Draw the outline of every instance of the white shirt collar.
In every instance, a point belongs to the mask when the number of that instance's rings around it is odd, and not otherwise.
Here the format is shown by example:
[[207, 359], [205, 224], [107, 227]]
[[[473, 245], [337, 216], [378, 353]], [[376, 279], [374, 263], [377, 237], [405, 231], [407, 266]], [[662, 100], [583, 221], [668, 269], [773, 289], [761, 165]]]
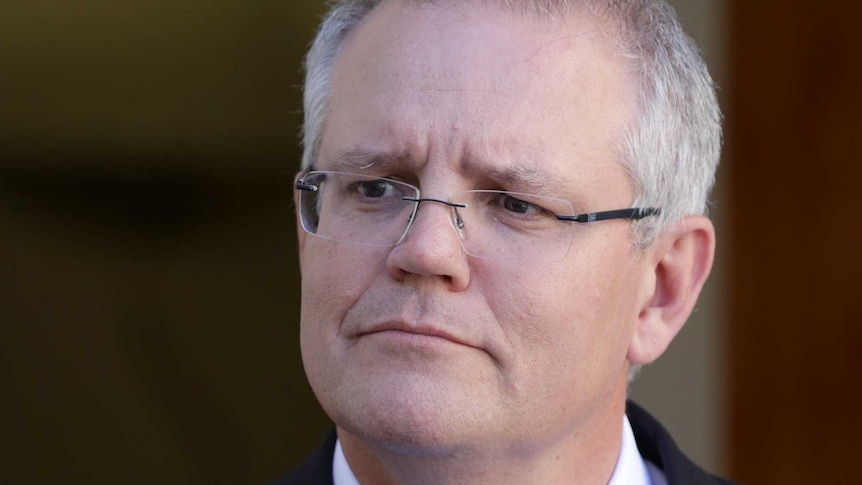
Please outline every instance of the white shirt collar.
[[339, 438], [336, 442], [336, 444], [333, 461], [333, 479], [334, 485], [360, 485], [349, 466], [347, 462]]
[[[650, 463], [648, 464], [639, 454], [632, 429], [627, 416], [623, 418], [623, 431], [621, 451], [613, 474], [608, 485], [666, 485], [663, 473], [659, 469]], [[337, 440], [333, 460], [333, 477], [334, 485], [360, 485], [349, 466], [344, 455], [340, 440]]]
[[[615, 470], [608, 484], [609, 485], [661, 485], [665, 482], [654, 482], [652, 470], [648, 468], [647, 463], [641, 456], [637, 446], [632, 428], [627, 416], [624, 416], [623, 423], [623, 429], [622, 444]], [[656, 467], [655, 472], [662, 473]]]

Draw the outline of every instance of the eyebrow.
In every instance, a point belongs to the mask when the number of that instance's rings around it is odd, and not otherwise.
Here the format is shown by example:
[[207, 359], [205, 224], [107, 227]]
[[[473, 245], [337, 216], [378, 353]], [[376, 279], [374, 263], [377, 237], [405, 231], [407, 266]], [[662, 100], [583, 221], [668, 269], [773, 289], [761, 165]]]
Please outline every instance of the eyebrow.
[[495, 167], [476, 159], [472, 158], [464, 161], [463, 166], [466, 172], [495, 182], [505, 187], [509, 190], [540, 195], [545, 195], [568, 199], [572, 196], [570, 188], [563, 184], [559, 177], [539, 168], [537, 163], [528, 163], [513, 160], [509, 165], [502, 167]]
[[354, 173], [361, 173], [366, 170], [374, 169], [375, 171], [382, 170], [409, 162], [411, 159], [408, 155], [376, 151], [365, 149], [351, 149], [353, 150], [342, 151], [328, 161], [328, 169], [338, 171], [342, 171]]

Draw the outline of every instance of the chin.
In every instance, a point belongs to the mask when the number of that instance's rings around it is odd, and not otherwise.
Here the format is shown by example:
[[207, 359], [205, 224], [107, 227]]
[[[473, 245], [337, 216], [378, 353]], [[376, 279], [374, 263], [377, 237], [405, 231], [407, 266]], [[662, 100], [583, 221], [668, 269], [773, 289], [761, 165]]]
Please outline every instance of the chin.
[[418, 455], [445, 455], [462, 452], [483, 439], [483, 429], [493, 429], [496, 412], [490, 408], [487, 397], [483, 399], [479, 393], [449, 388], [422, 380], [412, 379], [369, 386], [349, 386], [338, 396], [332, 406], [323, 406], [335, 424], [368, 444], [402, 454]]

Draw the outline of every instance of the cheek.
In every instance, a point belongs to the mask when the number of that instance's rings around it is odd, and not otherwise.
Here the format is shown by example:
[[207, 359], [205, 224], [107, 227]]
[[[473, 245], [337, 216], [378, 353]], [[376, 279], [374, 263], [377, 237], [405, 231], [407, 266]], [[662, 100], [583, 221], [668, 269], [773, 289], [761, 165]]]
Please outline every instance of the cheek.
[[485, 296], [493, 295], [488, 301], [514, 351], [519, 376], [525, 385], [546, 387], [552, 379], [556, 384], [575, 392], [617, 375], [615, 369], [623, 365], [628, 344], [628, 325], [635, 323], [629, 302], [633, 297], [623, 269], [616, 263], [601, 265], [609, 259], [587, 257], [565, 266], [559, 265], [520, 273], [517, 277], [497, 277], [483, 285]]
[[339, 297], [348, 293], [352, 293], [367, 286], [367, 282], [381, 272], [384, 268], [386, 253], [385, 249], [375, 248], [370, 248], [334, 242], [317, 238], [309, 238], [300, 254], [302, 270], [302, 289], [313, 295], [324, 294], [328, 297]]
[[497, 277], [483, 286], [483, 291], [508, 343], [512, 346], [515, 363], [514, 367], [521, 371], [517, 373], [522, 379], [535, 380], [536, 376], [570, 373], [575, 370], [579, 357], [582, 353], [584, 327], [580, 324], [586, 319], [578, 298], [582, 293], [577, 281], [558, 266], [550, 268], [539, 268], [526, 272], [522, 271], [511, 277]]
[[384, 269], [385, 254], [378, 250], [373, 250], [309, 238], [301, 253], [302, 274], [301, 313], [301, 324], [303, 335], [322, 332], [332, 335], [337, 333], [345, 314], [356, 302], [369, 285]]
[[384, 260], [377, 254], [358, 248], [309, 237], [300, 253], [302, 270], [300, 326], [300, 346], [303, 365], [312, 388], [322, 403], [330, 402], [329, 396], [339, 381], [339, 377], [344, 368], [345, 351], [344, 342], [339, 339], [340, 330], [345, 316], [380, 271], [374, 268], [383, 268]]

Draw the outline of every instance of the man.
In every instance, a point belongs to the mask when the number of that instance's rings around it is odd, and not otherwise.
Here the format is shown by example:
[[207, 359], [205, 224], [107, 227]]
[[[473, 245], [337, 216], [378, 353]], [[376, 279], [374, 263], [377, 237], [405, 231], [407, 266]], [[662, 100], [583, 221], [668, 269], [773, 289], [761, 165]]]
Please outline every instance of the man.
[[343, 0], [329, 13], [309, 54], [305, 92], [305, 159], [296, 184], [302, 281], [301, 344], [303, 363], [313, 391], [338, 430], [320, 451], [282, 483], [391, 484], [493, 483], [556, 484], [721, 483], [684, 458], [658, 423], [626, 399], [627, 385], [636, 368], [659, 358], [688, 317], [711, 267], [715, 240], [713, 226], [703, 214], [720, 152], [720, 115], [710, 77], [690, 40], [681, 32], [672, 9], [660, 1], [472, 0]]

